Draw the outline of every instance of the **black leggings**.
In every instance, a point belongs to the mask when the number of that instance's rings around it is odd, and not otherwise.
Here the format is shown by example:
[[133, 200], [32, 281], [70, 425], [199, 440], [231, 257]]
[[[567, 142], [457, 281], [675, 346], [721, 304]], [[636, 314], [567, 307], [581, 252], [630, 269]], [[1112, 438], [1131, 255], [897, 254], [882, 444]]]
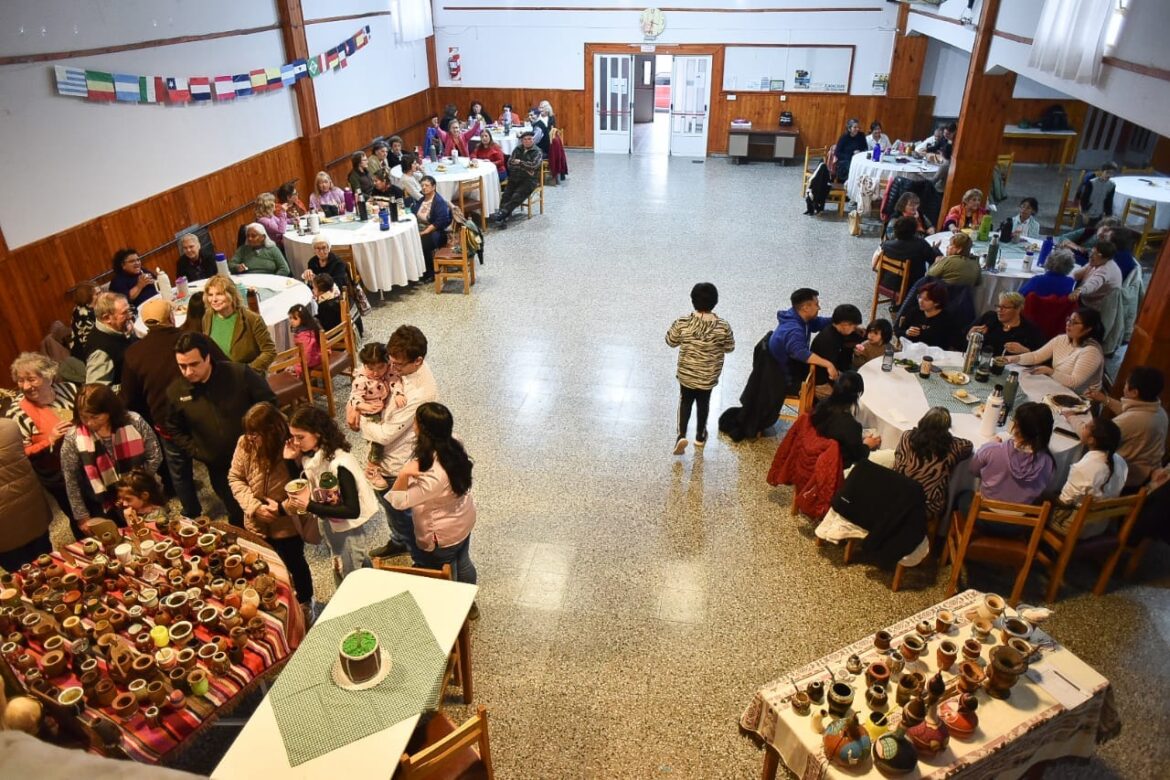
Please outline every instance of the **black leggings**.
[[696, 441], [705, 441], [707, 437], [707, 426], [711, 389], [695, 389], [680, 385], [680, 399], [678, 417], [678, 438], [685, 438], [689, 425], [692, 403], [697, 404]]
[[299, 536], [278, 539], [268, 538], [268, 542], [273, 548], [288, 569], [292, 579], [298, 602], [303, 604], [311, 601], [314, 594], [313, 584], [311, 572], [305, 556], [303, 539]]

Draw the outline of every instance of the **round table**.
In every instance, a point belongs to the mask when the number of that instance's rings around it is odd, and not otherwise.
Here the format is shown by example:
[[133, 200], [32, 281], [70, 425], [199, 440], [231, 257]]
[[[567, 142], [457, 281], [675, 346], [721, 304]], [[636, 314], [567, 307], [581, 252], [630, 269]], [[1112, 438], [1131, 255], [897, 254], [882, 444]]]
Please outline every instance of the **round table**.
[[[939, 169], [938, 165], [911, 158], [904, 162], [894, 162], [899, 155], [891, 153], [887, 156], [884, 152], [881, 160], [876, 162], [867, 158], [868, 152], [856, 152], [851, 160], [849, 175], [845, 186], [848, 197], [856, 203], [863, 212], [871, 208], [871, 199], [879, 199], [883, 193], [886, 181], [897, 176], [918, 180], [934, 178]], [[868, 193], [862, 185], [862, 178], [868, 178], [876, 189], [873, 193]]]
[[[379, 292], [389, 291], [395, 286], [404, 286], [419, 279], [425, 271], [423, 252], [414, 215], [406, 215], [390, 225], [390, 231], [381, 231], [379, 221], [355, 222], [333, 222], [321, 225], [320, 232], [332, 246], [349, 246], [366, 289]], [[312, 245], [317, 236], [309, 234], [302, 236], [293, 232], [285, 234], [285, 246], [290, 267], [297, 279], [303, 274], [314, 255]]]
[[[1044, 273], [1044, 268], [1036, 265], [1035, 261], [1039, 256], [1040, 241], [1030, 240], [1026, 243], [1013, 242], [1000, 245], [1000, 255], [1006, 263], [1006, 269], [1002, 271], [984, 271], [980, 285], [973, 290], [973, 298], [976, 314], [980, 315], [995, 308], [1001, 293], [1019, 290], [1029, 279], [1038, 274]], [[930, 244], [939, 248], [944, 253], [953, 233], [949, 232], [941, 232], [925, 237]], [[1024, 271], [1023, 266], [1027, 249], [1034, 246], [1033, 271]], [[972, 251], [975, 256], [980, 257], [988, 251], [988, 242], [974, 241]]]
[[[257, 289], [260, 299], [260, 313], [268, 327], [278, 351], [289, 349], [293, 343], [287, 321], [289, 309], [296, 304], [303, 304], [315, 309], [314, 300], [309, 287], [298, 279], [269, 274], [252, 273], [232, 276], [233, 282]], [[175, 325], [181, 326], [187, 319], [186, 300], [174, 300]], [[141, 337], [147, 334], [147, 329], [140, 316], [134, 323], [135, 333]], [[200, 280], [189, 284], [189, 294], [202, 291], [208, 280]]]
[[446, 163], [440, 162], [446, 170], [438, 171], [436, 164], [426, 161], [423, 166], [425, 173], [435, 178], [437, 186], [437, 192], [450, 203], [457, 203], [457, 193], [460, 182], [483, 179], [483, 206], [484, 214], [490, 214], [498, 210], [501, 196], [497, 167], [489, 161], [483, 160], [473, 167], [461, 162]]
[[505, 156], [510, 156], [519, 143], [520, 132], [532, 129], [528, 125], [523, 126], [513, 126], [510, 132], [505, 133], [502, 127], [493, 127], [491, 130], [493, 140], [500, 146]]
[[[863, 426], [875, 428], [882, 440], [882, 449], [895, 449], [904, 432], [913, 428], [930, 407], [923, 384], [916, 373], [911, 373], [896, 365], [892, 372], [882, 372], [880, 359], [874, 359], [863, 365], [859, 372], [864, 380], [865, 390], [860, 399], [857, 418]], [[1056, 462], [1056, 469], [1050, 487], [1059, 488], [1065, 480], [1070, 466], [1080, 454], [1079, 440], [1055, 432], [1050, 441], [1050, 449]], [[1020, 389], [1030, 400], [1040, 401], [1048, 394], [1069, 393], [1067, 389], [1049, 377], [1010, 367], [1019, 372]], [[981, 434], [981, 419], [970, 412], [959, 412], [952, 409], [952, 434], [973, 441], [976, 450], [992, 439]], [[974, 479], [964, 461], [956, 469], [951, 482], [951, 494], [972, 489]], [[963, 354], [931, 348], [924, 352], [935, 357], [935, 364], [944, 368], [962, 367]], [[994, 382], [980, 383], [973, 381], [962, 388], [973, 396], [985, 399], [993, 389]], [[1057, 415], [1058, 427], [1067, 431], [1077, 430], [1087, 416], [1065, 420]], [[959, 389], [946, 383], [936, 374], [927, 382], [938, 383], [950, 390]], [[918, 360], [924, 351], [920, 349], [908, 357]], [[1003, 378], [992, 376], [1000, 384]], [[979, 407], [973, 403], [972, 410]]]
[[[1112, 179], [1116, 187], [1113, 206], [1113, 213], [1120, 217], [1128, 201], [1133, 200], [1144, 206], [1158, 206], [1153, 228], [1164, 231], [1170, 229], [1170, 178], [1152, 176], [1123, 176]], [[1136, 220], [1131, 217], [1131, 223]]]

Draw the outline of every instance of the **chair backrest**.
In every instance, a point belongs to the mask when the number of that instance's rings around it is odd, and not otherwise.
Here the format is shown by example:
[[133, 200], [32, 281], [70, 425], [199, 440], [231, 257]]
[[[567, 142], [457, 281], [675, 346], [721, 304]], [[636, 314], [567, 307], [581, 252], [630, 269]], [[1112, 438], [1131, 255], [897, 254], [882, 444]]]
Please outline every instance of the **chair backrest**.
[[1121, 216], [1121, 223], [1127, 226], [1131, 217], [1142, 221], [1140, 228], [1140, 232], [1144, 234], [1149, 232], [1154, 223], [1156, 215], [1156, 204], [1146, 205], [1130, 199], [1126, 203]]
[[1143, 167], [1134, 167], [1122, 166], [1120, 170], [1120, 175], [1147, 174], [1151, 174], [1156, 173], [1156, 169], [1151, 165]]
[[996, 157], [996, 167], [1000, 168], [1004, 186], [1007, 185], [1010, 175], [1012, 166], [1014, 162], [1014, 153], [1002, 154]]
[[308, 371], [307, 358], [305, 354], [304, 345], [298, 342], [292, 347], [277, 353], [276, 357], [269, 367], [267, 373], [271, 375], [280, 373], [289, 368], [300, 366], [302, 370], [302, 376], [307, 376]]
[[450, 564], [443, 564], [442, 569], [436, 569], [420, 568], [409, 566], [403, 566], [380, 563], [384, 559], [378, 558], [373, 558], [375, 569], [436, 579], [453, 581], [454, 578]]
[[1065, 536], [1070, 541], [1077, 539], [1085, 526], [1093, 526], [1118, 522], [1118, 537], [1121, 531], [1128, 531], [1128, 527], [1135, 521], [1145, 496], [1140, 493], [1111, 499], [1101, 499], [1090, 496], [1085, 498], [1077, 510]]
[[[484, 196], [484, 186], [482, 177], [478, 177], [474, 180], [460, 181], [458, 185], [457, 199], [460, 209], [465, 212], [467, 211], [466, 203], [478, 203], [482, 204]], [[475, 195], [475, 200], [470, 200], [466, 199], [466, 195]]]
[[1078, 308], [1078, 302], [1069, 300], [1066, 296], [1059, 295], [1039, 296], [1035, 293], [1029, 293], [1025, 298], [1023, 316], [1037, 325], [1047, 338], [1051, 339], [1065, 332], [1065, 326], [1068, 316]]
[[909, 287], [909, 261], [889, 258], [880, 252], [877, 267], [877, 283], [880, 287], [883, 274], [887, 273], [896, 275], [900, 278], [898, 300], [903, 300]]
[[[406, 780], [419, 780], [437, 774], [450, 765], [463, 762], [464, 757], [461, 753], [474, 745], [478, 747], [479, 760], [483, 763], [488, 780], [494, 780], [494, 772], [491, 761], [487, 711], [481, 704], [476, 714], [453, 731], [413, 755], [403, 754], [399, 767], [402, 777]], [[441, 712], [435, 717], [446, 717]]]
[[801, 384], [798, 396], [798, 413], [802, 415], [807, 413], [811, 413], [815, 400], [815, 383], [816, 371], [815, 366], [810, 365], [808, 373]]

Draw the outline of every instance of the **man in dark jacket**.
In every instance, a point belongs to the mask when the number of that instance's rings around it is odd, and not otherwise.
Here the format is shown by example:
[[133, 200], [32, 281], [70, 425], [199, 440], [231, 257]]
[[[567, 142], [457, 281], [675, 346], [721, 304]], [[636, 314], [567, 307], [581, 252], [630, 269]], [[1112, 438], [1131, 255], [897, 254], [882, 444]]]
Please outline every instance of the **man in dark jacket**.
[[213, 360], [212, 343], [208, 337], [199, 333], [185, 332], [176, 340], [173, 351], [181, 377], [170, 384], [167, 393], [167, 417], [163, 432], [181, 449], [205, 464], [214, 491], [224, 501], [231, 524], [242, 525], [243, 511], [231, 493], [227, 477], [234, 450], [243, 431], [242, 417], [254, 404], [262, 402], [276, 403], [276, 397], [262, 374], [241, 363]]
[[[162, 428], [168, 417], [167, 392], [171, 384], [182, 377], [175, 359], [175, 345], [183, 331], [175, 327], [172, 305], [159, 295], [140, 306], [140, 314], [148, 329], [147, 335], [126, 349], [123, 361], [120, 394], [128, 409], [138, 413], [154, 426], [160, 437], [171, 485], [181, 502], [184, 516], [198, 517], [202, 511], [194, 481], [191, 455], [179, 447], [168, 436]], [[224, 361], [228, 359], [219, 347], [211, 342], [212, 361]]]
[[521, 136], [521, 145], [514, 150], [508, 161], [508, 185], [498, 210], [488, 217], [496, 228], [505, 228], [507, 219], [516, 208], [529, 197], [538, 185], [541, 174], [543, 155], [540, 149], [535, 147], [532, 131], [526, 131]]

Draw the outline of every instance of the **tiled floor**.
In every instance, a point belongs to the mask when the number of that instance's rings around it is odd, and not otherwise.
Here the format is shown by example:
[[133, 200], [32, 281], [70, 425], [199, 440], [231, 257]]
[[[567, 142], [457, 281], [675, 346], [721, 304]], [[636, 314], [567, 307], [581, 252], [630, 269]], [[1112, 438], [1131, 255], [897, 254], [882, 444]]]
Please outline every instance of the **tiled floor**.
[[[773, 324], [793, 288], [806, 285], [821, 289], [823, 305], [869, 301], [873, 238], [851, 238], [842, 219], [803, 217], [798, 168], [710, 159], [701, 165], [665, 157], [572, 155], [569, 181], [547, 192], [547, 212], [487, 236], [487, 261], [471, 296], [417, 288], [395, 295], [366, 320], [375, 337], [384, 338], [401, 322], [420, 326], [431, 342], [429, 361], [475, 464], [475, 495], [480, 513], [471, 548], [480, 574], [482, 618], [473, 627], [476, 701], [490, 707], [492, 750], [499, 778], [748, 778], [757, 776], [763, 754], [737, 730], [738, 718], [757, 687], [785, 671], [941, 599], [944, 591], [933, 570], [911, 572], [901, 593], [889, 592], [888, 576], [860, 565], [843, 566], [839, 550], [814, 548], [808, 523], [788, 517], [789, 491], [770, 489], [763, 480], [777, 443], [773, 438], [735, 444], [713, 433], [705, 451], [672, 458], [676, 355], [662, 341], [670, 321], [689, 310], [688, 289], [699, 280], [715, 282], [722, 296], [717, 311], [731, 323], [739, 340], [711, 402], [713, 418], [736, 399], [749, 371], [752, 346]], [[1050, 777], [1156, 777], [1170, 765], [1170, 746], [1158, 737], [1170, 724], [1166, 701], [1170, 672], [1165, 660], [1170, 627], [1168, 551], [1159, 548], [1145, 562], [1145, 585], [1116, 587], [1102, 599], [1085, 593], [1088, 576], [1075, 576], [1050, 623], [1054, 634], [1113, 680], [1125, 730], [1086, 766], [1059, 766]], [[1015, 181], [1044, 192], [1060, 187], [1054, 174], [1018, 167]], [[227, 742], [214, 736], [195, 762], [212, 768]], [[1004, 579], [976, 569], [972, 585], [1002, 589]], [[317, 563], [320, 594], [331, 588], [325, 568]]]

